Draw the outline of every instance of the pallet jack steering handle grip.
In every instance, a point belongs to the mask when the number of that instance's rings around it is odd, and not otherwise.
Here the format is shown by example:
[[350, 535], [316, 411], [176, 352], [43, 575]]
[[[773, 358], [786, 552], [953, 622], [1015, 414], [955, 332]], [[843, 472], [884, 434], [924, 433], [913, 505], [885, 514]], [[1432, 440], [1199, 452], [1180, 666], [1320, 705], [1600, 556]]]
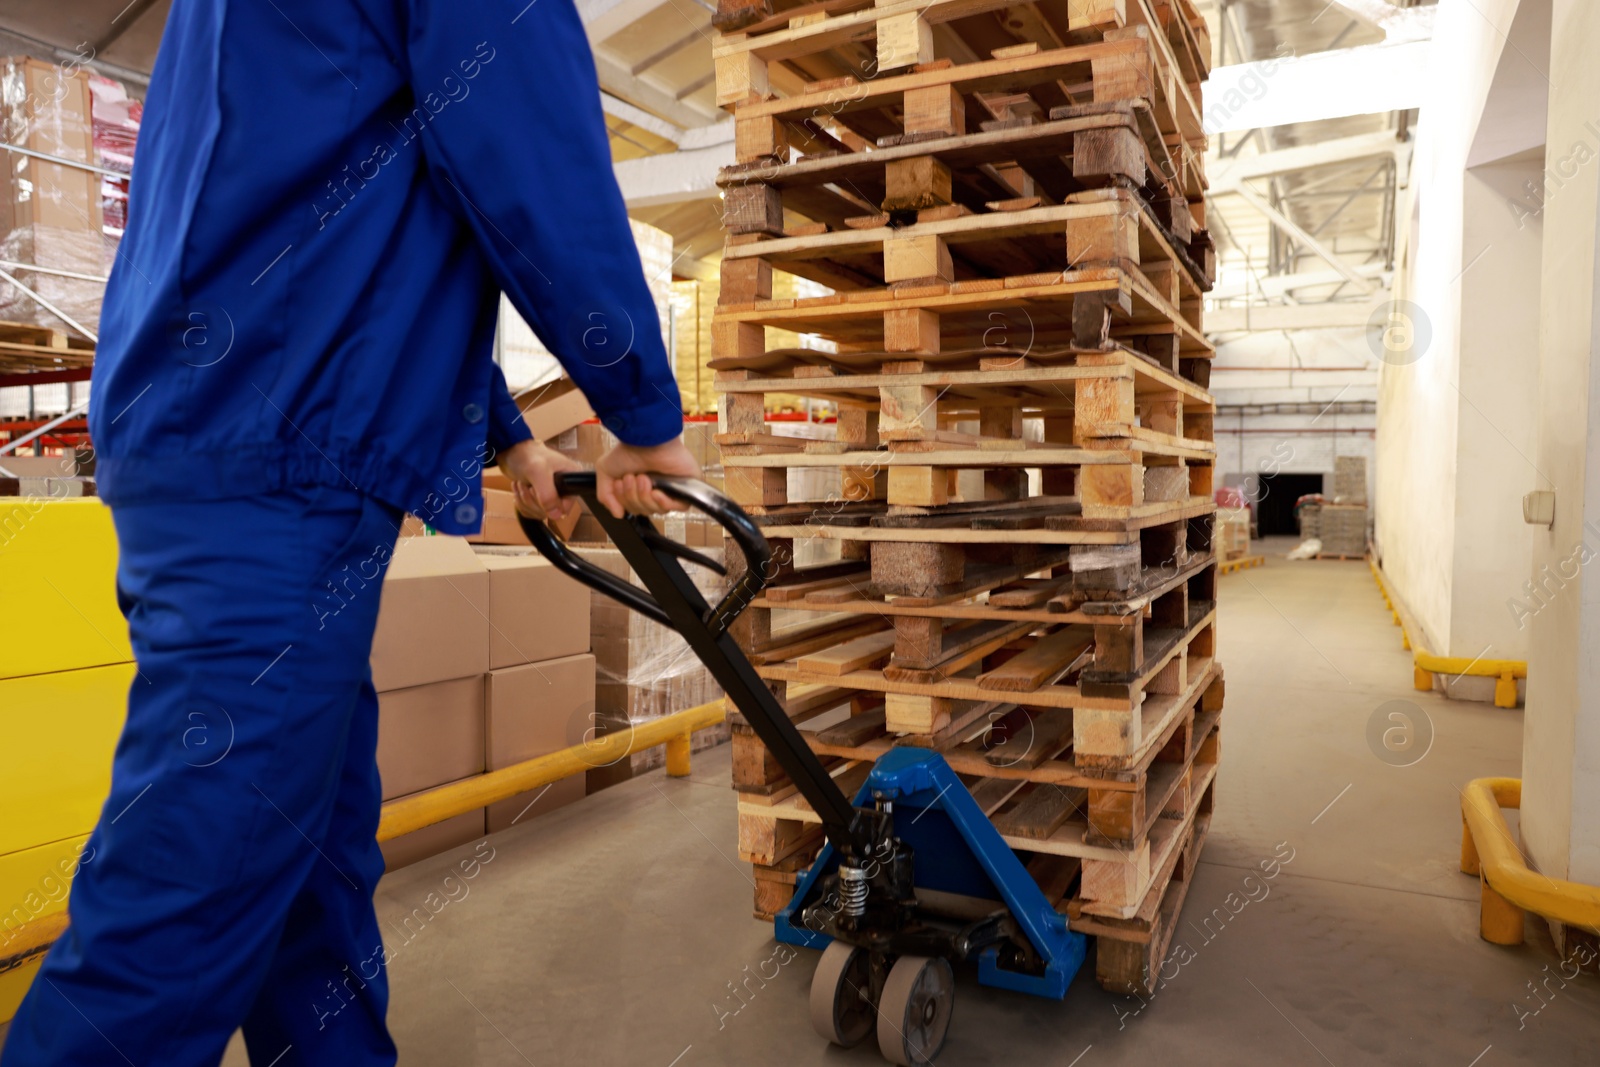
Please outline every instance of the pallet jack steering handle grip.
[[[670, 498], [694, 508], [716, 521], [733, 538], [745, 557], [745, 571], [718, 604], [711, 608], [705, 622], [713, 634], [720, 635], [763, 589], [771, 572], [772, 552], [764, 536], [741, 507], [699, 479], [652, 474], [653, 487]], [[592, 563], [572, 551], [544, 522], [519, 514], [519, 522], [534, 547], [557, 568], [582, 583], [669, 627], [675, 625], [666, 610], [647, 592]], [[560, 496], [579, 496], [595, 510], [605, 507], [598, 500], [596, 474], [592, 471], [568, 471], [555, 475], [555, 488]], [[643, 516], [628, 516], [646, 539], [653, 537], [671, 546], [668, 551], [693, 560], [700, 555], [659, 537]]]

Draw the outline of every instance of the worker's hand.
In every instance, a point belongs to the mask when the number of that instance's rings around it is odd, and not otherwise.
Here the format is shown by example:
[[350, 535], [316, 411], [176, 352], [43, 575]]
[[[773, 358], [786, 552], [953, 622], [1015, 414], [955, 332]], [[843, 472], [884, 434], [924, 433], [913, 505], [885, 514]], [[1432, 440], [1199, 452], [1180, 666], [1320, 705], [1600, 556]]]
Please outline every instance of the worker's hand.
[[646, 515], [687, 509], [687, 505], [675, 501], [653, 488], [649, 473], [697, 478], [702, 474], [698, 464], [680, 438], [656, 446], [643, 448], [620, 444], [608, 451], [596, 464], [598, 499], [619, 519], [626, 513]]
[[516, 509], [524, 515], [537, 519], [568, 516], [578, 505], [577, 497], [562, 498], [556, 491], [554, 477], [558, 472], [582, 469], [581, 464], [529, 438], [499, 454], [498, 465], [511, 481]]

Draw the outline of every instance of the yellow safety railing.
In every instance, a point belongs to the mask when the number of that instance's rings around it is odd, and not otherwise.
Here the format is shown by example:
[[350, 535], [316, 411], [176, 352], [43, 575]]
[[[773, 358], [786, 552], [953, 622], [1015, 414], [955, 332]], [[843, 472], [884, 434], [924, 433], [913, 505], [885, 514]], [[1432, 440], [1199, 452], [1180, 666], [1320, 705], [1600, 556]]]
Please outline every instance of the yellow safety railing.
[[386, 804], [383, 808], [376, 839], [386, 841], [593, 768], [606, 766], [637, 751], [666, 744], [666, 774], [679, 778], [690, 774], [690, 739], [693, 732], [725, 721], [724, 701], [719, 700], [632, 726], [626, 730], [600, 735], [589, 742]]
[[[376, 839], [386, 841], [595, 768], [609, 765], [638, 751], [666, 744], [666, 773], [679, 778], [690, 774], [691, 734], [725, 721], [724, 701], [718, 700], [597, 737], [588, 742], [383, 805]], [[15, 969], [44, 953], [68, 928], [68, 915], [64, 911], [21, 925], [8, 936], [0, 936], [0, 974]]]
[[1600, 887], [1550, 878], [1528, 868], [1501, 813], [1503, 808], [1520, 809], [1522, 783], [1518, 778], [1482, 778], [1470, 782], [1462, 794], [1463, 829], [1460, 870], [1480, 878], [1480, 936], [1494, 944], [1513, 945], [1523, 942], [1524, 914], [1527, 910], [1564, 924], [1593, 929], [1600, 926]]
[[1467, 675], [1496, 678], [1494, 703], [1496, 707], [1513, 708], [1517, 706], [1517, 680], [1527, 678], [1527, 662], [1518, 660], [1454, 657], [1437, 655], [1420, 646], [1413, 637], [1388, 590], [1377, 563], [1369, 556], [1369, 566], [1394, 622], [1402, 631], [1402, 647], [1413, 652], [1414, 688], [1420, 691], [1432, 691], [1435, 673], [1453, 676]]

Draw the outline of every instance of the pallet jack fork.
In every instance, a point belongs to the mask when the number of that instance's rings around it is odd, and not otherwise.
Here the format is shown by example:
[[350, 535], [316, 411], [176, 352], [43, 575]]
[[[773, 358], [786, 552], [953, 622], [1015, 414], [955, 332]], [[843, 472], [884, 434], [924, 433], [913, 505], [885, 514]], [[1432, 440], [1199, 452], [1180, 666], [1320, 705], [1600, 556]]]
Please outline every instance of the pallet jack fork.
[[644, 585], [644, 590], [576, 555], [542, 523], [523, 517], [522, 525], [534, 546], [554, 565], [580, 582], [681, 633], [822, 821], [827, 843], [774, 923], [779, 941], [824, 949], [809, 992], [812, 1025], [828, 1040], [850, 1047], [875, 1032], [884, 1057], [906, 1067], [934, 1062], [947, 1034], [954, 994], [952, 964], [977, 963], [980, 983], [1056, 999], [1062, 998], [1085, 957], [1086, 941], [1054, 907], [940, 754], [916, 747], [897, 747], [878, 760], [853, 800], [839, 788], [730, 635], [729, 627], [776, 573], [771, 549], [755, 524], [736, 504], [698, 480], [655, 476], [656, 489], [718, 521], [743, 553], [743, 568], [717, 605], [708, 604], [682, 566], [685, 561], [727, 574], [722, 565], [662, 535], [643, 516], [614, 517], [598, 502], [593, 472], [558, 474], [558, 493], [582, 497]]

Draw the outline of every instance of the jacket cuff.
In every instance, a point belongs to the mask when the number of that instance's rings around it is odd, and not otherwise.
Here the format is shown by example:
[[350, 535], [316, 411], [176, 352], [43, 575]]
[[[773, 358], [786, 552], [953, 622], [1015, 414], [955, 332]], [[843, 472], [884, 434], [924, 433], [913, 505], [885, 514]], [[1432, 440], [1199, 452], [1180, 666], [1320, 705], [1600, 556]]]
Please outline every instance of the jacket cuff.
[[624, 443], [636, 447], [650, 447], [671, 441], [682, 435], [684, 423], [681, 408], [677, 399], [663, 397], [650, 403], [600, 415], [601, 424]]
[[487, 444], [497, 455], [521, 442], [532, 438], [532, 434], [521, 411], [505, 388], [503, 382], [493, 391], [487, 433]]

